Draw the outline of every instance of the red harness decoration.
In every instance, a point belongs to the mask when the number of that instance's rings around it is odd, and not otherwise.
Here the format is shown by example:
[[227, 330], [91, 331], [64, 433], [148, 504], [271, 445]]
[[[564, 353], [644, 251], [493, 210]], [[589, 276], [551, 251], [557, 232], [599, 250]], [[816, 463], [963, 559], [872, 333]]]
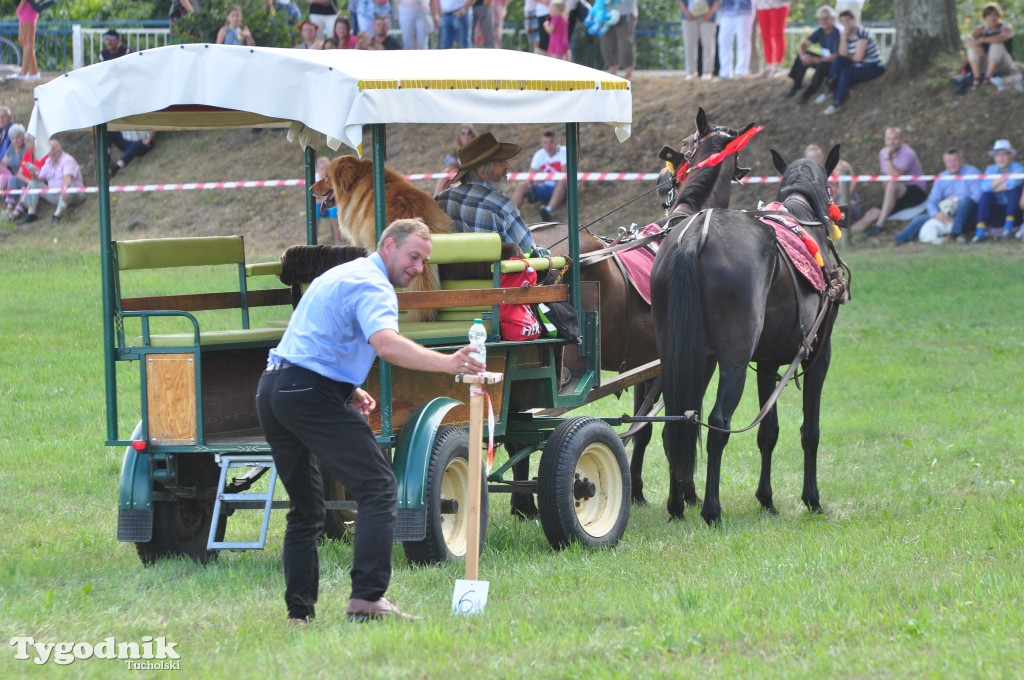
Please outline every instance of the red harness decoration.
[[756, 125], [738, 136], [726, 145], [725, 149], [709, 156], [692, 168], [690, 168], [688, 161], [684, 163], [682, 167], [676, 172], [676, 181], [682, 183], [688, 173], [694, 170], [706, 167], [711, 167], [719, 164], [729, 156], [738, 152], [744, 148], [754, 136], [764, 129], [765, 125]]

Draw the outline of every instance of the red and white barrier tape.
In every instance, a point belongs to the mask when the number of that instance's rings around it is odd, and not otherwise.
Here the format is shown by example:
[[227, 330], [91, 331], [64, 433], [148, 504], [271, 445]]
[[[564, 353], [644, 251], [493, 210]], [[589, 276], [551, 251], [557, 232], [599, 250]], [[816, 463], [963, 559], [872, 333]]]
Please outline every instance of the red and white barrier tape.
[[[110, 193], [128, 193], [162, 191], [174, 191], [303, 186], [305, 181], [300, 179], [276, 180], [207, 182], [133, 185], [110, 185]], [[988, 174], [981, 173], [950, 176], [928, 175], [845, 175], [834, 177], [836, 181], [875, 182], [900, 181], [932, 181], [1002, 179], [1024, 179], [1024, 173]], [[655, 181], [660, 177], [657, 173], [586, 172], [576, 174], [579, 181]], [[98, 186], [62, 189], [42, 188], [0, 190], [0, 194], [55, 194], [59, 193], [78, 194], [98, 193]], [[510, 173], [509, 180], [560, 180], [566, 178], [566, 173]], [[744, 184], [768, 184], [781, 182], [781, 178], [776, 176], [745, 177], [740, 182]], [[405, 175], [408, 180], [420, 180], [449, 178], [449, 173], [420, 173]]]

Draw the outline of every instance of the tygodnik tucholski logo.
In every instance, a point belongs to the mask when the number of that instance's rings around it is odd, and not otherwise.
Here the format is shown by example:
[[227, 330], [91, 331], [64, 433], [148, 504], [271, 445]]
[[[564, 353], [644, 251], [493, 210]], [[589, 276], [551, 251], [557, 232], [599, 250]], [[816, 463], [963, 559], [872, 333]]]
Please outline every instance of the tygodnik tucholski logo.
[[175, 650], [177, 643], [169, 642], [163, 637], [143, 636], [140, 642], [119, 642], [113, 637], [108, 637], [95, 644], [87, 642], [37, 642], [31, 637], [23, 636], [11, 638], [10, 645], [16, 648], [14, 658], [20, 660], [31, 660], [38, 665], [43, 665], [51, 661], [58, 665], [68, 665], [75, 661], [93, 658], [122, 660], [129, 670], [180, 670], [180, 656]]

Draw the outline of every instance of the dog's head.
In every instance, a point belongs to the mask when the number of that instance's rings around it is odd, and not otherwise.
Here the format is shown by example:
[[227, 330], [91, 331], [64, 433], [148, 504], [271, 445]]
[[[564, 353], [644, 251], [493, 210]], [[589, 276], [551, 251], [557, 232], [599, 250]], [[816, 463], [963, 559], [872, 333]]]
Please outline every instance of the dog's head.
[[323, 198], [323, 209], [328, 210], [336, 205], [338, 196], [345, 196], [361, 178], [372, 172], [372, 161], [359, 159], [353, 156], [342, 156], [333, 160], [328, 164], [326, 176], [314, 183], [311, 188], [311, 193], [317, 198]]
[[959, 197], [955, 194], [946, 197], [939, 202], [939, 207], [940, 211], [950, 217], [955, 216], [958, 209]]

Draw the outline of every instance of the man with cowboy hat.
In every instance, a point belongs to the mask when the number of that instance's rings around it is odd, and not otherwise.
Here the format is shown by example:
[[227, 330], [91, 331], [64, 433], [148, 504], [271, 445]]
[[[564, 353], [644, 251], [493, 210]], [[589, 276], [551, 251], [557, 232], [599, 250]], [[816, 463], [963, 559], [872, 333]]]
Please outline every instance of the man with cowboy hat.
[[441, 192], [436, 198], [438, 205], [451, 217], [453, 232], [496, 232], [500, 234], [503, 242], [517, 243], [526, 256], [536, 250], [533, 238], [513, 200], [503, 194], [508, 184], [509, 160], [520, 152], [521, 146], [509, 143], [500, 143], [489, 133], [484, 133], [461, 147], [458, 152], [460, 168], [448, 185], [460, 183]]
[[[1020, 211], [1019, 205], [1024, 184], [1021, 179], [984, 179], [981, 184], [981, 196], [978, 203], [977, 228], [971, 243], [980, 243], [988, 239], [987, 227], [997, 227], [1001, 221], [1004, 227], [999, 237], [1006, 240], [1013, 232], [1015, 223], [1019, 221]], [[1008, 139], [998, 139], [988, 154], [996, 161], [985, 169], [985, 175], [999, 175], [1013, 173], [1024, 173], [1024, 165], [1013, 160], [1016, 152]]]

